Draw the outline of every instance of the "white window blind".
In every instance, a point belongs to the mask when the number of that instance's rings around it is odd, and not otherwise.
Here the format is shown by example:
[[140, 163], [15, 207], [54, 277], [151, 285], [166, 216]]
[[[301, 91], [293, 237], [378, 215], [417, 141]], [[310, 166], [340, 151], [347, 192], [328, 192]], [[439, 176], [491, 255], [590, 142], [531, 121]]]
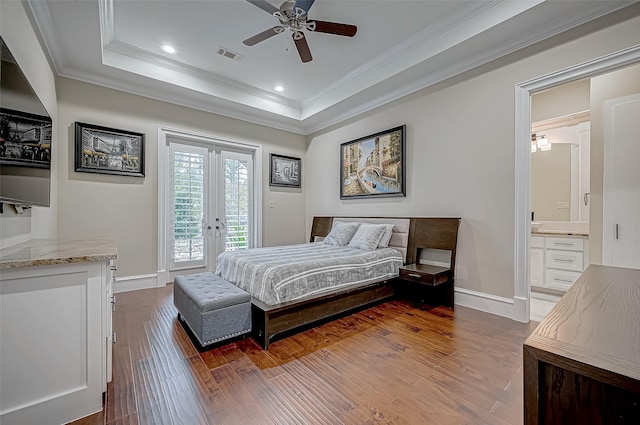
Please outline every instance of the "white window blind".
[[252, 197], [251, 172], [251, 159], [248, 155], [236, 156], [238, 155], [228, 154], [224, 156], [224, 170], [225, 174], [224, 195], [224, 209], [226, 226], [225, 245], [225, 250], [230, 251], [247, 249], [252, 247], [250, 231], [252, 227], [251, 218], [252, 205], [251, 204]]
[[174, 151], [172, 156], [173, 186], [173, 263], [202, 262], [205, 258], [203, 227], [205, 210], [205, 155], [201, 153]]

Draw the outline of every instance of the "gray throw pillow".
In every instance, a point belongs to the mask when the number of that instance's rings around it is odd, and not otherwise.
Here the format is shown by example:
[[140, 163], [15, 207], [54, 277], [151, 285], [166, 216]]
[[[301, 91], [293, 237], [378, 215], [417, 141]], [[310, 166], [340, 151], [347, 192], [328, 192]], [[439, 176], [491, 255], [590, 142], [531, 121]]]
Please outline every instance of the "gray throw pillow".
[[339, 246], [346, 246], [352, 238], [358, 229], [361, 223], [344, 222], [340, 222], [335, 225], [325, 239], [324, 244]]
[[371, 251], [375, 250], [384, 234], [386, 229], [385, 225], [362, 223], [348, 244], [349, 247], [364, 250]]

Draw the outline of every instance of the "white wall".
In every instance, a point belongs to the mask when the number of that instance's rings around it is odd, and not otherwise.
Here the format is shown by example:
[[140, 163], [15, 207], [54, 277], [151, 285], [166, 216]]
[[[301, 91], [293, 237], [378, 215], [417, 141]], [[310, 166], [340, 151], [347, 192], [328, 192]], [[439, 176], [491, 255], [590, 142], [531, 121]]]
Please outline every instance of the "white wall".
[[[59, 204], [58, 229], [59, 237], [67, 239], [107, 237], [116, 240], [118, 247], [118, 276], [127, 277], [157, 273], [157, 201], [158, 173], [166, 172], [157, 168], [158, 126], [189, 131], [231, 141], [242, 141], [263, 145], [263, 246], [303, 242], [307, 239], [305, 228], [305, 181], [302, 189], [284, 190], [268, 187], [268, 161], [270, 152], [302, 157], [304, 166], [305, 137], [295, 134], [155, 100], [65, 78], [57, 80], [59, 108], [58, 138], [61, 146], [59, 150]], [[74, 172], [74, 125], [76, 121], [144, 133], [146, 138], [145, 157], [145, 178]], [[266, 207], [271, 200], [274, 204], [273, 208]]]
[[[55, 128], [57, 121], [57, 103], [54, 74], [49, 64], [30, 23], [22, 3], [17, 1], [0, 1], [0, 23], [1, 35], [45, 108], [51, 117]], [[0, 217], [0, 247], [7, 246], [34, 238], [51, 238], [56, 236], [57, 189], [56, 179], [59, 154], [59, 142], [55, 132], [52, 136], [51, 207], [34, 207], [22, 215], [17, 215], [12, 207], [5, 205], [4, 212]]]
[[[465, 78], [457, 78], [395, 102], [347, 123], [311, 136], [307, 153], [307, 207], [308, 221], [314, 215], [326, 214], [332, 215], [462, 216], [458, 245], [456, 286], [501, 297], [512, 298], [514, 285], [514, 219], [515, 203], [514, 136], [514, 85], [637, 44], [640, 39], [640, 18], [635, 18], [538, 53], [521, 52], [504, 66]], [[398, 199], [343, 201], [339, 200], [339, 144], [402, 124], [407, 124], [407, 197]]]
[[590, 79], [584, 79], [559, 86], [533, 95], [531, 102], [531, 115], [532, 122], [541, 121], [565, 116], [585, 111], [590, 110]]

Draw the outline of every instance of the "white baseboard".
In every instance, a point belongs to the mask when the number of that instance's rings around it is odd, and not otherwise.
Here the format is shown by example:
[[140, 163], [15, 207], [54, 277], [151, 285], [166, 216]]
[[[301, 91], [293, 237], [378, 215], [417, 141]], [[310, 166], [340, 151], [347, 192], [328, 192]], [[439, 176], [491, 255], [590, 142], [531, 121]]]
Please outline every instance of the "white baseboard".
[[463, 288], [455, 288], [454, 299], [455, 304], [512, 319], [513, 318], [514, 304], [513, 299], [506, 298], [480, 292], [470, 290]]
[[[513, 299], [506, 298], [462, 288], [455, 288], [454, 300], [454, 304], [509, 318], [514, 318], [514, 303]], [[114, 292], [117, 293], [165, 286], [165, 279], [159, 279], [165, 274], [163, 273], [145, 275], [129, 276], [117, 278], [114, 287]], [[533, 316], [533, 310], [531, 320], [536, 320]]]
[[[158, 274], [148, 274], [146, 275], [129, 276], [121, 277], [116, 277], [116, 279], [113, 290], [115, 294], [116, 293], [131, 291], [136, 290], [152, 288], [158, 287]], [[163, 284], [159, 286], [165, 286]]]

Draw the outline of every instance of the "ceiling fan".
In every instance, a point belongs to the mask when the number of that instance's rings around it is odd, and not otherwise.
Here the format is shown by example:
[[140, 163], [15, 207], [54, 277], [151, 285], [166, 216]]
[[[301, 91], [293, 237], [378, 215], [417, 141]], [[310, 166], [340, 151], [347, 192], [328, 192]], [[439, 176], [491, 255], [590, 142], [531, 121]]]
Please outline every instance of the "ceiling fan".
[[353, 37], [357, 31], [357, 27], [353, 25], [347, 24], [308, 19], [308, 12], [315, 0], [285, 0], [279, 8], [264, 0], [247, 0], [247, 1], [279, 19], [279, 25], [275, 26], [244, 40], [243, 43], [248, 46], [252, 46], [278, 34], [283, 32], [288, 29], [292, 32], [292, 36], [302, 62], [309, 62], [313, 59], [307, 42], [303, 30], [333, 34], [342, 36]]

